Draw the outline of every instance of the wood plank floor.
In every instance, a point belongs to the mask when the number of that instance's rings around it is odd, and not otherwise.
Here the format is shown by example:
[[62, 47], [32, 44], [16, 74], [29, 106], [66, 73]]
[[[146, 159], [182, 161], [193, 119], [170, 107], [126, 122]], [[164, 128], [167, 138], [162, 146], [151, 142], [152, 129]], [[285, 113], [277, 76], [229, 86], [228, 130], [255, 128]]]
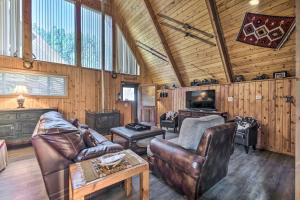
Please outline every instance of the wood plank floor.
[[[225, 178], [198, 199], [203, 200], [290, 200], [294, 199], [295, 190], [294, 181], [295, 172], [294, 163], [294, 158], [287, 156], [273, 153], [266, 151], [251, 151], [248, 155], [244, 153], [243, 148], [238, 145], [235, 151], [231, 158], [229, 166], [229, 172], [226, 178]], [[9, 151], [9, 165], [4, 171], [0, 172], [0, 200], [48, 200], [38, 165], [31, 147], [15, 150]], [[161, 180], [152, 175], [150, 177], [150, 198], [154, 200], [182, 200], [186, 198], [175, 192]], [[119, 186], [114, 187], [102, 192], [98, 193], [96, 198], [87, 197], [86, 199], [96, 200], [100, 199], [115, 200], [134, 200], [139, 199], [139, 181], [136, 176], [133, 180], [133, 193], [130, 197], [126, 198], [123, 189]]]

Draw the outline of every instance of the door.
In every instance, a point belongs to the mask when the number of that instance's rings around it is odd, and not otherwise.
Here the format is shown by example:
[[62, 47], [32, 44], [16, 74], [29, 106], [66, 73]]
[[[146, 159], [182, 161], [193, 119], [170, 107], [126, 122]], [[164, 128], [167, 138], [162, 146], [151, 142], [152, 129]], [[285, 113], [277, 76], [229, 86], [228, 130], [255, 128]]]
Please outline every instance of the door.
[[140, 109], [140, 114], [139, 119], [140, 117], [140, 122], [145, 123], [151, 125], [155, 125], [157, 124], [156, 119], [157, 106], [156, 103], [157, 102], [156, 95], [156, 85], [141, 85], [139, 89], [140, 97], [139, 101]]
[[138, 84], [132, 83], [124, 83], [126, 82], [122, 83], [122, 101], [125, 102], [130, 102], [131, 106], [131, 117], [133, 121], [134, 122], [138, 122], [138, 87], [139, 87]]

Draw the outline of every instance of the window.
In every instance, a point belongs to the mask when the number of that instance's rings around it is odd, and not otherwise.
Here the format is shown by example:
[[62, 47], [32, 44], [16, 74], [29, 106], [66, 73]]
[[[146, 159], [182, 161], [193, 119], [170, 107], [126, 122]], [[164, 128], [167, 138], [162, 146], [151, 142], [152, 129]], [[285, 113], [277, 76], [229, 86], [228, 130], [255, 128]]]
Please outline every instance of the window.
[[32, 0], [32, 45], [33, 53], [38, 60], [73, 65], [75, 65], [75, 54], [76, 50], [75, 41], [75, 5], [69, 1], [65, 0]]
[[122, 89], [122, 100], [125, 101], [135, 101], [135, 88], [133, 87], [128, 87], [124, 86]]
[[127, 43], [127, 42], [119, 27], [117, 29], [117, 60], [118, 72], [128, 74], [135, 75], [139, 75], [139, 66], [135, 57]]
[[0, 53], [1, 55], [22, 57], [22, 0], [0, 0]]
[[9, 95], [13, 94], [14, 90], [17, 85], [23, 85], [27, 87], [29, 95], [44, 96], [67, 96], [67, 78], [64, 76], [33, 74], [26, 74], [7, 72], [0, 72], [0, 95]]
[[82, 40], [81, 47], [81, 54], [82, 66], [87, 68], [100, 69], [102, 68], [102, 55], [101, 51], [102, 43], [102, 33], [101, 29], [102, 17], [101, 13], [93, 10], [86, 7], [81, 7], [81, 42]]
[[113, 28], [112, 23], [112, 17], [107, 15], [105, 15], [105, 70], [110, 71], [114, 70], [113, 69], [113, 55], [112, 32], [113, 32], [112, 29]]

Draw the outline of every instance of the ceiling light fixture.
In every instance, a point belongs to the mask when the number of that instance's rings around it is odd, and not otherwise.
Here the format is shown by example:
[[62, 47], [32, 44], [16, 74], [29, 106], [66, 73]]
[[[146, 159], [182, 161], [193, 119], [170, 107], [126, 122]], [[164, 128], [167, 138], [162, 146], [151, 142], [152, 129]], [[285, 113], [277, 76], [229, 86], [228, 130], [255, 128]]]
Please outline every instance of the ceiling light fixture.
[[250, 0], [249, 3], [250, 5], [254, 6], [259, 4], [259, 0]]

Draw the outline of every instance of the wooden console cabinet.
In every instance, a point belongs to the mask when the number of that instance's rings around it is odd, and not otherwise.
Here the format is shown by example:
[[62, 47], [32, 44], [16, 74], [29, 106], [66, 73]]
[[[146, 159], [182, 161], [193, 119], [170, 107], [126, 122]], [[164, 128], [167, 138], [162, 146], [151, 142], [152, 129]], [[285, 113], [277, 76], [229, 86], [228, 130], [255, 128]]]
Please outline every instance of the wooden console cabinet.
[[183, 110], [179, 110], [178, 114], [179, 126], [179, 130], [181, 126], [184, 119], [187, 118], [197, 118], [210, 115], [219, 115], [225, 118], [225, 122], [226, 121], [228, 116], [227, 113], [228, 112], [209, 111], [197, 110], [192, 110], [187, 109]]
[[55, 108], [43, 109], [44, 108], [38, 109], [28, 109], [24, 108], [26, 109], [10, 109], [0, 110], [0, 139], [1, 139], [5, 140], [8, 147], [10, 147], [18, 145], [30, 144], [31, 142], [31, 137], [35, 128], [36, 125], [41, 115], [47, 112], [52, 111], [57, 111], [57, 109]]

